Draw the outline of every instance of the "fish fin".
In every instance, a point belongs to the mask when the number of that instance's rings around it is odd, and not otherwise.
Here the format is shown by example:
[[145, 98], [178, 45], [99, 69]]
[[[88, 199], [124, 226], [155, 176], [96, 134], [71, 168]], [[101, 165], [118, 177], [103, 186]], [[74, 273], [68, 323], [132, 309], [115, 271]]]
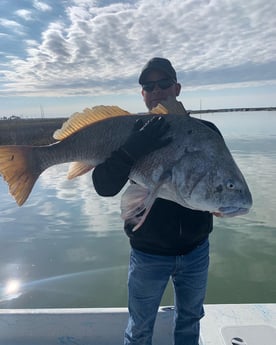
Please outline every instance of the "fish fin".
[[169, 112], [167, 108], [160, 103], [158, 103], [158, 105], [151, 109], [150, 112], [152, 114], [168, 114]]
[[149, 189], [137, 184], [131, 184], [127, 189], [122, 196], [121, 203], [121, 216], [127, 223], [131, 223], [134, 226], [132, 230], [133, 232], [137, 230], [144, 222], [156, 198], [156, 194], [157, 189], [151, 193], [150, 193]]
[[126, 190], [123, 194], [121, 200], [121, 217], [125, 220], [134, 217], [144, 211], [146, 207], [145, 202], [149, 195], [149, 191], [148, 189], [137, 184], [131, 184]]
[[53, 137], [57, 140], [62, 140], [68, 137], [74, 133], [85, 127], [97, 122], [111, 117], [118, 116], [122, 116], [129, 115], [130, 113], [116, 106], [94, 106], [96, 107], [88, 108], [84, 109], [81, 113], [77, 112], [72, 115], [67, 121], [63, 123], [62, 127], [54, 132]]
[[23, 205], [27, 199], [37, 179], [42, 172], [38, 167], [34, 166], [34, 162], [32, 153], [34, 148], [31, 146], [14, 146], [0, 146], [0, 174], [8, 184], [10, 193], [14, 198], [19, 206]]
[[140, 228], [140, 227], [144, 222], [151, 209], [152, 206], [155, 200], [155, 198], [150, 200], [152, 200], [152, 201], [148, 208], [145, 211], [141, 216], [137, 218], [137, 222], [138, 221], [132, 230], [132, 232], [134, 232]]
[[188, 114], [183, 105], [180, 101], [178, 101], [171, 97], [170, 97], [166, 100], [162, 101], [155, 107], [151, 110], [151, 113], [158, 114], [171, 114], [188, 115]]
[[79, 176], [83, 175], [93, 169], [94, 167], [93, 165], [83, 162], [72, 162], [69, 167], [67, 177], [69, 180]]

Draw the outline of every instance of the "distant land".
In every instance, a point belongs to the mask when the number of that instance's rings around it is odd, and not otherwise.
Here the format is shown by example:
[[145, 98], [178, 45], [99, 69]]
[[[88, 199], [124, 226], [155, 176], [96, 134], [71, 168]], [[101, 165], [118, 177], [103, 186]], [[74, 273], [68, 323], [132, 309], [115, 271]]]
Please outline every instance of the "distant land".
[[15, 119], [8, 119], [0, 120], [0, 145], [42, 145], [54, 143], [55, 141], [52, 135], [57, 128], [58, 130], [67, 119], [68, 118], [41, 118], [25, 119], [17, 118]]
[[196, 110], [186, 110], [191, 114], [197, 114], [210, 113], [214, 113], [231, 112], [235, 112], [260, 111], [276, 111], [276, 107], [248, 107], [246, 108], [232, 108], [218, 109], [214, 109]]
[[[68, 118], [28, 118], [26, 119], [18, 117], [12, 117], [8, 119], [5, 118], [0, 120], [0, 145], [45, 145], [54, 143], [55, 141], [52, 135], [57, 128], [58, 130]], [[263, 107], [253, 108], [247, 107], [249, 108], [239, 108], [217, 109], [193, 110], [186, 110], [191, 114], [218, 113], [228, 112], [267, 111], [276, 111], [276, 107]]]

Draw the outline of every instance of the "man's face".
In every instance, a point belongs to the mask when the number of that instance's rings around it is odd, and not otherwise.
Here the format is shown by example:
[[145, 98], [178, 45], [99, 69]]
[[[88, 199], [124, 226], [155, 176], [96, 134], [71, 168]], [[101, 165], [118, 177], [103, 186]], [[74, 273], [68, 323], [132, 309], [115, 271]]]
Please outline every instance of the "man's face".
[[[150, 110], [156, 106], [162, 101], [167, 100], [168, 97], [176, 98], [179, 94], [180, 93], [181, 85], [178, 83], [174, 83], [167, 88], [163, 89], [156, 83], [152, 91], [147, 91], [143, 89], [142, 90], [142, 95], [144, 99], [144, 101], [148, 109]], [[157, 70], [153, 70], [148, 73], [148, 74], [146, 78], [145, 83], [146, 84], [150, 82], [155, 82], [155, 81], [164, 80], [168, 79], [168, 77], [164, 72]]]

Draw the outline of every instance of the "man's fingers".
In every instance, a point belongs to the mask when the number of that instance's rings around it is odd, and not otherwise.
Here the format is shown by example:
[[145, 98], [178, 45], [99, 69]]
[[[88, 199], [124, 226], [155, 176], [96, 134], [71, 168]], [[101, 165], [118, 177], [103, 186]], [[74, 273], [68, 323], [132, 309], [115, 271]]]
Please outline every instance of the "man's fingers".
[[141, 120], [143, 119], [140, 119], [136, 121], [133, 127], [133, 131], [136, 131], [141, 130], [141, 129], [144, 125], [143, 121]]

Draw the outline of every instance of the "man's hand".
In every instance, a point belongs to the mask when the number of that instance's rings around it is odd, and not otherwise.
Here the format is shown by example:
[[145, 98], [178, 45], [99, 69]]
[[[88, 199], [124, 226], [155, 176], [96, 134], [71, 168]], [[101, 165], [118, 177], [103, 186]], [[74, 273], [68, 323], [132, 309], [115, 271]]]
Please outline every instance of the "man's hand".
[[166, 121], [164, 117], [159, 116], [154, 116], [144, 124], [142, 119], [138, 120], [135, 124], [133, 130], [131, 134], [125, 143], [121, 148], [129, 156], [135, 161], [153, 151], [167, 145], [171, 142], [172, 138], [164, 138], [164, 136], [167, 132], [170, 126]]

